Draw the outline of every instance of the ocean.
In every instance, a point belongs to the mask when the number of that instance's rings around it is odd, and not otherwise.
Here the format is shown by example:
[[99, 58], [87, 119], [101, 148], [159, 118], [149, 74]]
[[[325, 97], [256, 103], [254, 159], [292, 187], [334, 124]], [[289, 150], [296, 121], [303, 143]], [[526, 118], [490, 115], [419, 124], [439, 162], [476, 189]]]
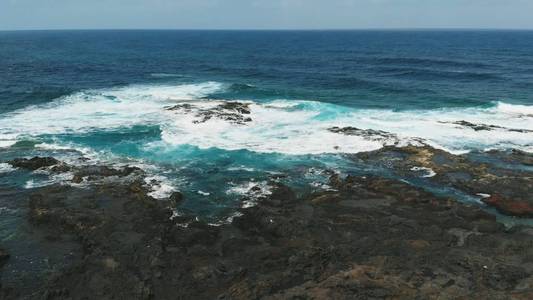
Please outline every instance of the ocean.
[[[152, 197], [165, 199], [174, 191], [181, 191], [188, 200], [177, 209], [178, 214], [192, 214], [216, 223], [227, 218], [239, 207], [252, 204], [257, 195], [244, 195], [252, 186], [264, 186], [274, 176], [303, 193], [327, 187], [328, 175], [334, 172], [345, 174], [376, 174], [384, 176], [398, 176], [382, 166], [363, 164], [349, 157], [354, 154], [392, 146], [426, 144], [455, 154], [478, 153], [491, 149], [533, 151], [533, 31], [377, 31], [158, 31], [133, 30], [129, 31], [0, 31], [0, 173], [2, 189], [24, 192], [40, 186], [68, 181], [65, 176], [24, 172], [4, 163], [15, 157], [52, 156], [72, 164], [79, 163], [82, 157], [96, 163], [137, 166], [148, 172]], [[246, 122], [238, 123], [216, 118], [198, 119], [202, 113], [236, 101], [249, 108]], [[8, 216], [17, 212], [18, 206], [5, 194], [0, 203], [3, 222], [14, 224]], [[334, 126], [376, 130], [376, 135], [341, 135], [331, 131]], [[413, 174], [402, 179], [425, 187], [424, 178]], [[490, 131], [459, 125], [462, 121], [493, 127]], [[427, 187], [456, 195], [445, 187], [431, 187]], [[188, 105], [188, 109], [176, 110], [168, 109], [178, 105]], [[10, 237], [14, 225], [10, 225], [4, 235]]]

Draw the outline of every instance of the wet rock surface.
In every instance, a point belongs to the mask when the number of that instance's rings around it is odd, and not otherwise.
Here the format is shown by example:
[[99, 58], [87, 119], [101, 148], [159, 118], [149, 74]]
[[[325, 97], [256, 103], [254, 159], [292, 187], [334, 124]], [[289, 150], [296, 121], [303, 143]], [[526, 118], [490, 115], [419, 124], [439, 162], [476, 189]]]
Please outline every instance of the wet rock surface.
[[16, 168], [20, 168], [30, 170], [35, 170], [56, 165], [61, 164], [59, 163], [61, 162], [54, 158], [50, 157], [34, 157], [30, 159], [24, 158], [17, 158], [13, 160], [8, 162], [10, 164], [14, 167]]
[[387, 132], [379, 130], [367, 129], [361, 129], [354, 127], [334, 127], [327, 129], [332, 132], [345, 135], [350, 135], [361, 136], [369, 139], [375, 141], [387, 141], [392, 144], [396, 144], [400, 142], [400, 140], [397, 135]]
[[533, 156], [529, 153], [522, 151], [514, 149], [512, 150], [506, 151], [502, 151], [492, 150], [487, 152], [494, 156], [503, 161], [505, 161], [510, 163], [519, 164], [527, 166], [533, 166]]
[[[229, 224], [213, 227], [189, 217], [187, 226], [183, 226], [183, 217], [172, 217], [172, 209], [184, 196], [176, 192], [168, 201], [159, 201], [149, 197], [140, 172], [131, 172], [125, 180], [117, 182], [95, 182], [83, 188], [65, 185], [56, 185], [35, 189], [30, 196], [28, 218], [35, 231], [46, 233], [54, 243], [61, 244], [65, 236], [74, 237], [81, 248], [79, 258], [68, 266], [47, 277], [46, 284], [34, 291], [11, 290], [2, 284], [0, 295], [6, 299], [68, 299], [429, 299], [531, 299], [533, 295], [533, 230], [525, 226], [507, 229], [490, 214], [475, 206], [468, 206], [446, 198], [439, 198], [427, 192], [399, 181], [377, 177], [331, 175], [329, 184], [333, 189], [298, 197], [290, 188], [279, 183], [272, 183], [273, 190], [253, 207], [241, 209], [241, 214]], [[434, 169], [441, 180], [447, 180], [447, 171], [464, 172], [478, 181], [484, 178], [483, 165], [470, 171], [468, 163], [435, 150], [400, 149], [405, 166], [397, 162], [402, 169], [408, 171], [411, 166], [408, 162]], [[381, 153], [374, 153], [372, 157], [379, 159]]]
[[193, 113], [197, 118], [193, 123], [204, 123], [212, 119], [218, 119], [230, 122], [230, 123], [242, 125], [252, 121], [252, 118], [248, 116], [251, 114], [249, 103], [237, 102], [225, 102], [208, 109], [199, 107], [193, 104], [185, 103], [180, 104], [167, 108], [167, 110], [188, 113]]
[[142, 170], [136, 167], [132, 167], [128, 166], [123, 168], [116, 168], [105, 166], [101, 166], [96, 165], [92, 166], [85, 166], [74, 168], [74, 173], [72, 181], [75, 183], [80, 183], [84, 181], [84, 180], [89, 181], [97, 180], [102, 178], [109, 177], [113, 176], [122, 177], [128, 176], [134, 173], [142, 173]]
[[523, 129], [509, 128], [500, 126], [485, 124], [477, 124], [462, 120], [461, 121], [449, 122], [451, 124], [458, 125], [461, 127], [466, 127], [474, 130], [475, 131], [491, 131], [497, 129], [513, 132], [528, 133], [533, 131], [525, 129]]
[[14, 167], [32, 171], [45, 171], [51, 174], [72, 173], [72, 177], [71, 182], [79, 184], [85, 181], [94, 181], [109, 177], [125, 177], [134, 174], [140, 175], [143, 174], [142, 170], [137, 167], [128, 166], [122, 167], [114, 167], [99, 165], [70, 165], [51, 157], [34, 157], [30, 159], [24, 158], [18, 158], [7, 162]]
[[[528, 170], [506, 168], [498, 164], [494, 164], [472, 160], [466, 155], [454, 155], [447, 152], [429, 147], [415, 147], [409, 146], [400, 148], [386, 147], [374, 152], [357, 154], [356, 158], [369, 162], [379, 163], [388, 167], [403, 175], [411, 173], [415, 170], [422, 168], [435, 173], [429, 180], [461, 190], [474, 196], [479, 196], [483, 202], [506, 214], [519, 217], [533, 217], [533, 172]], [[525, 165], [531, 160], [533, 155], [517, 151], [504, 156], [506, 160]], [[501, 160], [502, 153], [494, 151], [484, 154]]]

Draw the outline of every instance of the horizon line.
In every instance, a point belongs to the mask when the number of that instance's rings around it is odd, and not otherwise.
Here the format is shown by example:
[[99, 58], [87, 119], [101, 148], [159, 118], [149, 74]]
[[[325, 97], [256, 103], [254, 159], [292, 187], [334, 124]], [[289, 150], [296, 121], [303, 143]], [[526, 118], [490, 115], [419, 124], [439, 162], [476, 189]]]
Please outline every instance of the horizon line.
[[29, 29], [0, 29], [0, 32], [36, 31], [533, 31], [533, 28], [502, 28], [480, 27], [395, 27], [368, 27], [366, 28], [51, 28]]

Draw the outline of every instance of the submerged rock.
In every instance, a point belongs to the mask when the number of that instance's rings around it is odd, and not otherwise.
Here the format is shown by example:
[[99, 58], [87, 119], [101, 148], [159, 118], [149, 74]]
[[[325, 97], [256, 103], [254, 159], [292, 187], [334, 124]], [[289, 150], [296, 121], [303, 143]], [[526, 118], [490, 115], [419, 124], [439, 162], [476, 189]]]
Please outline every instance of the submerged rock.
[[533, 166], [533, 153], [529, 153], [524, 151], [522, 151], [515, 149], [514, 149], [507, 151], [503, 151], [493, 150], [486, 152], [494, 156], [503, 161], [515, 164], [520, 164], [526, 166]]

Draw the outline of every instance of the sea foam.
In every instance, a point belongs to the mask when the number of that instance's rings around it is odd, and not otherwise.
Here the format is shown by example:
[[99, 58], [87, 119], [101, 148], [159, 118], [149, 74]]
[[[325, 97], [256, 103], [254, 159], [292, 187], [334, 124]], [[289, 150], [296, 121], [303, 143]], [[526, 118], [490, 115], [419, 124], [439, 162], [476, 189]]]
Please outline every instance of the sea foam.
[[[197, 123], [194, 113], [186, 112], [174, 113], [173, 121], [163, 128], [162, 139], [171, 144], [189, 144], [204, 148], [216, 147], [228, 150], [246, 149], [257, 152], [294, 154], [353, 153], [376, 150], [384, 146], [398, 146], [427, 144], [454, 153], [463, 153], [474, 149], [481, 150], [491, 147], [498, 148], [515, 148], [527, 151], [533, 143], [533, 116], [516, 113], [511, 104], [500, 104], [487, 108], [450, 108], [446, 109], [399, 111], [368, 109], [356, 109], [325, 103], [310, 101], [281, 100], [268, 103], [249, 103], [251, 122], [244, 125], [237, 125], [220, 119], [214, 118], [202, 123]], [[380, 136], [371, 132], [364, 135], [347, 135], [329, 130], [334, 127], [351, 127], [363, 129], [379, 130], [393, 135]], [[475, 130], [471, 127], [458, 125], [462, 121], [489, 126], [489, 130]], [[207, 102], [197, 102], [199, 109], [214, 109], [219, 103], [215, 101]]]
[[0, 163], [0, 174], [3, 173], [8, 173], [13, 171], [17, 169], [13, 167], [10, 164], [6, 163]]
[[28, 136], [36, 136], [44, 134], [58, 134], [88, 132], [99, 130], [108, 130], [123, 127], [129, 127], [139, 124], [158, 124], [162, 121], [161, 116], [161, 110], [166, 105], [170, 105], [176, 101], [183, 101], [201, 98], [219, 89], [222, 84], [211, 82], [206, 83], [174, 86], [140, 85], [117, 88], [79, 92], [56, 100], [43, 105], [36, 105], [5, 114], [0, 116], [0, 140], [4, 140], [4, 136], [8, 136], [10, 144], [14, 137]]
[[[161, 128], [161, 139], [170, 145], [191, 145], [204, 149], [214, 147], [227, 150], [246, 150], [265, 153], [277, 153], [301, 155], [327, 153], [353, 153], [376, 150], [384, 146], [396, 146], [428, 144], [454, 153], [462, 153], [473, 150], [517, 148], [526, 151], [533, 149], [533, 106], [519, 105], [499, 102], [489, 107], [452, 108], [396, 111], [380, 109], [359, 109], [316, 101], [298, 100], [255, 101], [249, 100], [238, 101], [248, 106], [250, 113], [245, 116], [252, 120], [241, 125], [216, 117], [198, 123], [198, 112], [215, 109], [225, 101], [205, 99], [210, 95], [224, 90], [228, 86], [214, 81], [196, 84], [174, 85], [135, 85], [117, 88], [83, 91], [56, 100], [44, 105], [32, 106], [5, 114], [0, 116], [0, 140], [9, 141], [8, 146], [18, 139], [46, 135], [95, 132], [129, 128], [138, 125], [154, 125]], [[350, 127], [366, 130], [366, 134], [346, 134], [330, 131], [334, 128]], [[462, 121], [489, 126], [489, 130], [478, 130], [462, 125]], [[194, 108], [186, 110], [167, 110], [171, 106], [185, 103]], [[373, 133], [368, 129], [390, 133], [390, 136]]]

